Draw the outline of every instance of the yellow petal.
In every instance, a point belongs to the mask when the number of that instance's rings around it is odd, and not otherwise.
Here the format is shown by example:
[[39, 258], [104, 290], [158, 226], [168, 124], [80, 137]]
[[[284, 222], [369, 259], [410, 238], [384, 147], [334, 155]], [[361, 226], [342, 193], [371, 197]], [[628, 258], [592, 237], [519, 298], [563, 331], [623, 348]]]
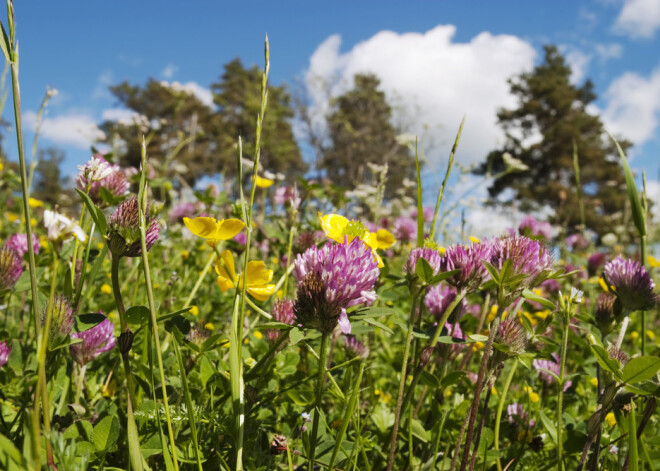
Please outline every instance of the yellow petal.
[[272, 284], [258, 287], [250, 287], [246, 288], [247, 292], [256, 299], [260, 301], [265, 301], [274, 293], [276, 285]]
[[242, 229], [245, 225], [243, 221], [236, 219], [225, 219], [227, 220], [222, 220], [218, 223], [216, 231], [214, 238], [216, 239], [227, 240], [232, 238], [238, 234]]
[[327, 237], [337, 242], [342, 243], [344, 240], [343, 231], [350, 221], [341, 215], [333, 214], [322, 216], [320, 212], [318, 214], [321, 227]]
[[393, 234], [385, 229], [379, 229], [376, 233], [378, 242], [378, 247], [376, 248], [382, 249], [386, 249], [392, 246], [396, 241], [396, 240]]
[[378, 253], [374, 250], [373, 251], [375, 258], [378, 264], [378, 268], [383, 268], [384, 266], [383, 260], [382, 259]]
[[250, 287], [257, 286], [261, 286], [265, 285], [271, 281], [273, 277], [273, 270], [267, 269], [263, 261], [250, 261], [247, 266], [246, 273], [247, 286]]
[[217, 283], [221, 291], [221, 292], [225, 292], [233, 288], [234, 288], [234, 286], [232, 282], [228, 279], [222, 275], [219, 275], [217, 279]]
[[31, 208], [43, 207], [43, 201], [30, 197], [28, 200], [28, 203]]
[[648, 264], [651, 268], [655, 268], [660, 267], [660, 260], [659, 260], [654, 257], [650, 255], [648, 257], [647, 255], [647, 260]]
[[209, 217], [197, 217], [191, 220], [190, 218], [184, 217], [183, 221], [187, 228], [196, 236], [208, 239], [214, 239], [217, 231], [218, 225], [217, 221], [213, 218]]
[[221, 259], [216, 262], [216, 271], [218, 275], [229, 280], [229, 281], [236, 284], [237, 278], [235, 270], [234, 260], [233, 256], [229, 250], [226, 250], [220, 254]]
[[365, 244], [373, 250], [377, 249], [379, 245], [378, 238], [376, 233], [368, 233], [364, 238], [363, 240]]
[[267, 188], [273, 185], [274, 184], [274, 180], [263, 178], [257, 175], [256, 178], [256, 183], [257, 187], [263, 188]]

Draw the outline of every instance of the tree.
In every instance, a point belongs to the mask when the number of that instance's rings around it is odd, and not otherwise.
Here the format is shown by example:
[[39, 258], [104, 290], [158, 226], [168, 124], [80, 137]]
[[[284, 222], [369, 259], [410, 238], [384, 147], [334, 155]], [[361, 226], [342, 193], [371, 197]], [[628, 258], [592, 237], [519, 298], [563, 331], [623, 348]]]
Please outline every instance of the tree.
[[48, 148], [44, 150], [39, 149], [39, 159], [35, 171], [35, 180], [31, 196], [35, 198], [54, 205], [69, 206], [73, 200], [73, 191], [65, 178], [62, 178], [60, 167], [65, 158], [62, 150], [54, 148]]
[[[244, 157], [249, 158], [253, 157], [256, 132], [256, 118], [260, 110], [261, 100], [261, 71], [256, 65], [249, 69], [244, 68], [239, 58], [237, 58], [227, 64], [219, 82], [212, 84], [211, 88], [214, 93], [214, 101], [218, 108], [217, 113], [220, 120], [221, 132], [219, 136], [218, 153], [222, 161], [236, 161], [236, 148], [238, 137], [242, 138]], [[294, 114], [291, 104], [291, 99], [285, 87], [269, 85], [266, 111], [262, 127], [260, 159], [262, 168], [291, 176], [302, 175], [309, 167], [302, 159], [300, 150], [293, 134], [291, 123]]]
[[390, 196], [401, 186], [403, 178], [415, 178], [415, 163], [407, 147], [398, 143], [396, 137], [397, 133], [390, 122], [392, 111], [383, 91], [379, 90], [380, 80], [373, 74], [359, 74], [354, 77], [355, 87], [333, 101], [333, 109], [327, 118], [328, 134], [330, 145], [323, 147], [319, 165], [333, 181], [345, 185], [354, 185], [360, 183], [370, 182], [371, 176], [367, 163], [382, 165], [386, 163], [389, 167], [387, 191], [386, 195]]
[[118, 141], [122, 144], [117, 159], [121, 164], [136, 167], [140, 167], [142, 136], [147, 138], [147, 151], [150, 161], [163, 170], [163, 176], [170, 178], [178, 176], [192, 185], [199, 177], [223, 171], [230, 162], [218, 160], [217, 145], [217, 137], [219, 130], [219, 121], [213, 110], [194, 95], [190, 89], [175, 83], [171, 84], [150, 79], [144, 87], [130, 85], [127, 81], [109, 88], [121, 104], [133, 112], [132, 117], [109, 121], [102, 124], [101, 128], [105, 133], [107, 142], [114, 143]]
[[[592, 83], [588, 80], [579, 88], [570, 82], [571, 70], [555, 46], [545, 46], [545, 61], [529, 73], [524, 73], [510, 80], [510, 90], [520, 100], [516, 109], [503, 109], [498, 112], [498, 122], [506, 134], [506, 141], [502, 149], [492, 151], [476, 173], [503, 172], [506, 167], [502, 156], [507, 152], [530, 168], [525, 172], [507, 173], [496, 179], [488, 190], [492, 198], [509, 189], [514, 189], [513, 199], [520, 202], [521, 208], [526, 211], [548, 206], [554, 209], [553, 222], [574, 231], [581, 225], [573, 162], [574, 142], [578, 151], [585, 225], [600, 235], [612, 231], [619, 222], [626, 200], [624, 179], [615, 146], [605, 135], [603, 125], [599, 117], [588, 113], [587, 106], [596, 99]], [[620, 143], [625, 150], [631, 143], [620, 138]]]

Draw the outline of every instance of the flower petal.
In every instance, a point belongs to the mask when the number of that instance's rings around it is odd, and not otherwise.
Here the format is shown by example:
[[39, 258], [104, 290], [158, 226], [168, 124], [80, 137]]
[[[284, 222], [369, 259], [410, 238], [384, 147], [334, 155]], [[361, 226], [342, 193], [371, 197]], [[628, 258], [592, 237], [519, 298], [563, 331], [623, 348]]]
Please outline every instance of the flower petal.
[[221, 291], [221, 292], [225, 292], [233, 288], [234, 288], [234, 284], [225, 276], [221, 275], [220, 273], [217, 279], [217, 283]]
[[216, 262], [216, 273], [221, 276], [227, 279], [233, 283], [236, 283], [237, 279], [235, 269], [234, 260], [233, 256], [229, 250], [226, 250], [220, 254], [221, 259]]
[[256, 178], [256, 186], [262, 188], [267, 188], [273, 185], [274, 184], [274, 180], [261, 177], [257, 175]]
[[260, 301], [264, 301], [268, 299], [275, 291], [276, 286], [273, 284], [263, 286], [255, 287], [247, 287], [246, 290], [251, 296]]
[[227, 240], [232, 238], [238, 234], [242, 229], [245, 225], [243, 221], [236, 219], [225, 219], [227, 220], [222, 220], [217, 224], [216, 231], [214, 238], [216, 239]]
[[318, 214], [322, 230], [324, 231], [327, 237], [339, 243], [344, 241], [344, 230], [350, 221], [348, 219], [340, 215], [334, 214], [330, 214], [322, 216], [320, 212]]
[[378, 243], [377, 248], [382, 249], [386, 249], [392, 246], [397, 241], [392, 233], [385, 229], [379, 229], [376, 233]]
[[191, 220], [190, 218], [184, 216], [183, 221], [187, 228], [196, 236], [208, 239], [214, 239], [218, 228], [218, 223], [214, 218], [208, 217], [197, 217]]
[[349, 320], [345, 309], [342, 309], [342, 311], [340, 315], [338, 320], [338, 324], [343, 334], [348, 335], [351, 333], [351, 325]]
[[265, 285], [271, 281], [273, 277], [273, 270], [267, 269], [263, 261], [250, 261], [247, 266], [246, 273], [246, 282], [248, 287], [259, 286]]

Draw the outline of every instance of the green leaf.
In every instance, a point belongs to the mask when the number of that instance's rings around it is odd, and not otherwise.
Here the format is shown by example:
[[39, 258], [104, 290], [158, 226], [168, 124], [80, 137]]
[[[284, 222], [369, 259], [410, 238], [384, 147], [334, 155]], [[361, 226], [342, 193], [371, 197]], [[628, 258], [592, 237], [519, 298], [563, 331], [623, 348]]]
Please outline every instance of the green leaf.
[[536, 302], [541, 304], [545, 307], [552, 310], [556, 310], [556, 305], [549, 300], [538, 295], [528, 289], [522, 291], [522, 295], [525, 299]]
[[482, 259], [482, 263], [489, 273], [494, 282], [498, 285], [502, 284], [501, 283], [500, 273], [498, 269], [490, 263]]
[[543, 411], [544, 410], [539, 410], [539, 415], [542, 423], [546, 429], [550, 437], [556, 445], [557, 442], [557, 431], [555, 425], [547, 416]]
[[416, 419], [411, 420], [411, 431], [413, 435], [424, 443], [428, 442], [429, 438], [429, 434], [424, 428], [421, 423]]
[[349, 311], [349, 316], [351, 320], [357, 320], [365, 318], [370, 318], [386, 316], [391, 315], [397, 313], [394, 309], [386, 307], [364, 307], [366, 308], [361, 308], [354, 311]]
[[459, 269], [455, 269], [457, 270], [453, 270], [441, 273], [431, 278], [428, 282], [429, 285], [434, 285], [449, 278], [454, 275], [457, 274], [462, 271]]
[[637, 436], [637, 429], [636, 422], [634, 401], [630, 401], [631, 410], [629, 414], [628, 441], [629, 441], [629, 471], [638, 471], [639, 467], [638, 463], [639, 459], [638, 455]]
[[616, 146], [621, 159], [625, 177], [628, 195], [630, 202], [633, 219], [639, 235], [642, 237], [646, 235], [646, 222], [645, 215], [633, 175], [624, 152], [616, 139], [612, 135], [608, 133]]
[[91, 328], [97, 325], [107, 318], [105, 315], [98, 313], [84, 313], [86, 314], [81, 314], [75, 317], [75, 324], [77, 332], [82, 332]]
[[125, 313], [125, 318], [128, 324], [139, 325], [143, 325], [149, 322], [150, 316], [150, 310], [145, 306], [138, 305], [130, 307]]
[[628, 361], [623, 370], [623, 382], [630, 384], [640, 383], [654, 378], [660, 369], [660, 357], [650, 356], [641, 356]]
[[304, 339], [304, 333], [297, 327], [293, 327], [289, 332], [289, 340], [291, 345], [295, 345]]
[[107, 222], [104, 213], [96, 206], [88, 195], [80, 190], [76, 188], [76, 191], [81, 197], [92, 217], [101, 235], [105, 236], [107, 229]]
[[131, 399], [130, 396], [127, 405], [127, 435], [131, 468], [134, 471], [144, 471], [143, 463], [143, 459], [140, 448], [139, 436], [135, 420], [131, 403]]
[[433, 270], [427, 260], [422, 257], [420, 257], [417, 261], [415, 268], [415, 272], [422, 282], [427, 283], [433, 276]]
[[106, 451], [114, 446], [119, 436], [119, 424], [117, 416], [107, 416], [95, 425], [92, 434], [92, 441], [97, 451]]
[[26, 463], [25, 460], [18, 449], [16, 447], [8, 438], [1, 434], [0, 435], [0, 451], [10, 458], [18, 465], [26, 467]]
[[613, 374], [617, 380], [622, 381], [622, 375], [619, 364], [616, 360], [612, 359], [604, 348], [598, 345], [593, 344], [589, 346], [591, 350], [601, 367], [605, 370]]
[[374, 319], [369, 318], [365, 318], [362, 320], [366, 323], [379, 328], [390, 334], [394, 333], [392, 329], [385, 325], [380, 322], [374, 320]]

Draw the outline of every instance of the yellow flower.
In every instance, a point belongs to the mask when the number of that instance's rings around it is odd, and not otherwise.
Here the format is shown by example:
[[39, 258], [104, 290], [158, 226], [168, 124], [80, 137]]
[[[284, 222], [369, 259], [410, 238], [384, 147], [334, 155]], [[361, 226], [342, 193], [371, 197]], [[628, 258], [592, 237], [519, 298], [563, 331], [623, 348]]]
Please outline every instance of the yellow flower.
[[473, 236], [469, 236], [469, 240], [473, 243], [479, 243], [480, 241], [480, 239], [478, 238]]
[[9, 222], [15, 222], [17, 219], [18, 221], [18, 215], [12, 212], [9, 212], [7, 215]]
[[259, 340], [263, 338], [263, 336], [262, 332], [258, 331], [255, 331], [254, 333], [254, 337]]
[[30, 221], [30, 222], [32, 226], [36, 226], [37, 224], [37, 220], [35, 218], [31, 218]]
[[482, 342], [478, 341], [473, 344], [473, 350], [476, 351], [480, 350], [480, 349], [484, 348], [485, 344]]
[[491, 390], [491, 392], [493, 395], [497, 395], [497, 393], [498, 395], [497, 390], [495, 386], [493, 386]]
[[107, 397], [111, 397], [115, 395], [117, 387], [116, 383], [113, 379], [110, 383], [106, 385], [106, 384], [102, 385], [101, 390], [102, 396]]
[[245, 360], [246, 365], [251, 368], [257, 363], [255, 359], [253, 358], [249, 358]]
[[224, 292], [237, 286], [242, 287], [244, 275], [246, 280], [246, 291], [252, 296], [260, 301], [264, 301], [274, 293], [275, 289], [275, 284], [269, 284], [273, 277], [273, 271], [266, 268], [264, 261], [249, 261], [245, 272], [237, 276], [235, 270], [234, 258], [229, 250], [224, 250], [216, 264], [216, 271], [218, 275], [217, 283], [221, 291]]
[[540, 398], [538, 394], [534, 392], [530, 392], [529, 395], [530, 402], [535, 403], [539, 402]]
[[635, 341], [639, 338], [640, 335], [639, 332], [635, 331], [632, 331], [630, 334], [632, 340]]
[[239, 233], [245, 225], [243, 221], [236, 219], [217, 220], [210, 217], [199, 217], [192, 219], [185, 217], [182, 219], [187, 228], [196, 236], [206, 239], [208, 244], [212, 246], [216, 245], [218, 241], [231, 239]]
[[382, 249], [386, 249], [392, 246], [396, 241], [396, 240], [393, 234], [387, 230], [382, 228], [378, 229], [376, 233], [378, 245], [377, 248]]
[[592, 377], [594, 378], [591, 378], [590, 383], [593, 387], [597, 387], [598, 385], [598, 379], [596, 377]]
[[376, 250], [380, 247], [377, 233], [370, 233], [363, 224], [357, 221], [350, 220], [340, 215], [334, 214], [330, 214], [323, 216], [319, 211], [318, 215], [321, 227], [327, 237], [336, 242], [343, 243], [346, 238], [349, 242], [357, 237], [365, 243], [372, 251], [378, 263], [378, 267], [382, 268], [384, 265], [381, 258]]
[[109, 294], [112, 293], [112, 289], [110, 285], [106, 284], [103, 284], [101, 287], [101, 292], [105, 294]]
[[655, 268], [660, 267], [660, 260], [659, 260], [654, 257], [650, 255], [648, 257], [647, 255], [647, 260], [648, 264], [651, 268]]
[[260, 188], [267, 188], [273, 185], [274, 184], [274, 180], [261, 177], [257, 175], [256, 178], [256, 186]]
[[215, 328], [214, 324], [213, 324], [209, 322], [207, 323], [206, 323], [204, 327], [208, 330], [214, 330]]
[[646, 333], [647, 338], [651, 340], [654, 340], [655, 338], [655, 333], [651, 330], [647, 330]]
[[187, 260], [189, 258], [190, 252], [187, 250], [183, 250], [181, 253], [181, 257], [185, 260]]
[[98, 250], [102, 250], [103, 249], [105, 244], [102, 242], [98, 242], [96, 245], [96, 246]]
[[42, 207], [44, 202], [35, 198], [30, 197], [28, 201], [28, 203], [31, 208], [35, 208]]
[[446, 250], [446, 248], [442, 247], [438, 247], [438, 251], [442, 257], [443, 255], [444, 257]]
[[606, 415], [605, 420], [611, 428], [612, 427], [616, 424], [616, 418], [613, 412], [611, 412]]
[[197, 306], [196, 305], [192, 305], [189, 311], [191, 315], [197, 316], [199, 314], [199, 310]]

